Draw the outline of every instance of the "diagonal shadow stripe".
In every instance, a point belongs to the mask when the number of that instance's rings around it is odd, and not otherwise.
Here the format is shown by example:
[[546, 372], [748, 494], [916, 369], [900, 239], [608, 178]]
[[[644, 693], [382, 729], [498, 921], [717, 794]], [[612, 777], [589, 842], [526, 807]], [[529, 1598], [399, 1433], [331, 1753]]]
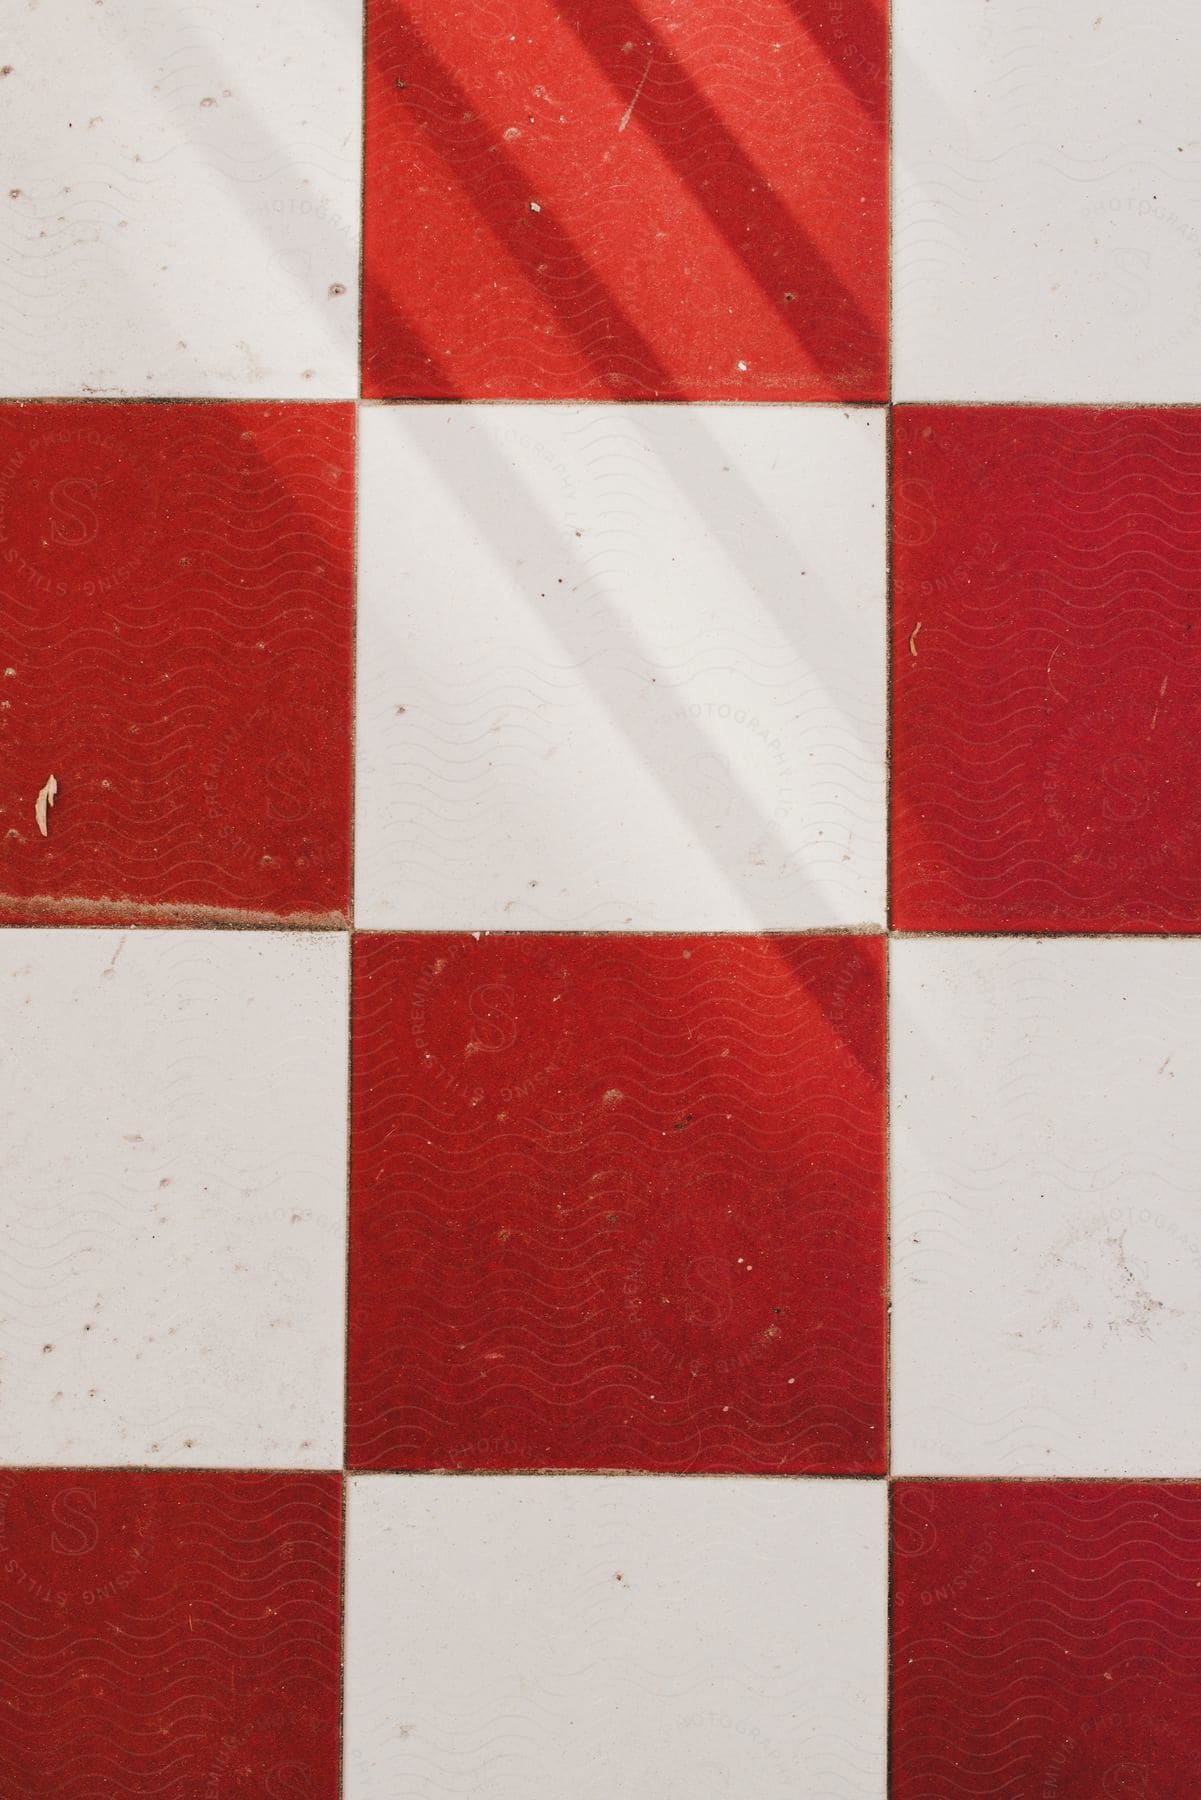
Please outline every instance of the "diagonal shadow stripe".
[[[561, 324], [571, 335], [599, 381], [612, 391], [622, 376], [644, 385], [647, 397], [678, 401], [684, 394], [647, 339], [623, 310], [592, 263], [545, 204], [536, 215], [530, 208], [531, 180], [505, 150], [488, 123], [475, 117], [475, 103], [406, 14], [411, 45], [403, 67], [404, 87], [397, 87], [399, 67], [379, 61], [378, 34], [368, 31], [368, 60], [379, 83], [381, 99], [394, 93], [398, 104], [407, 104], [419, 129], [427, 129], [423, 91], [434, 93], [473, 128], [440, 137], [438, 151], [490, 231]], [[399, 318], [384, 284], [374, 276], [370, 226], [365, 230], [364, 316], [375, 326], [383, 319], [382, 342], [394, 341], [399, 326], [403, 340], [431, 372], [432, 398], [454, 397], [432, 356], [416, 351], [412, 328]], [[603, 302], [603, 330], [598, 332], [591, 308], [583, 321], [564, 306], [565, 288], [575, 296], [584, 288]]]
[[[698, 856], [708, 862], [737, 901], [745, 900], [745, 871], [737, 855], [710, 832], [702, 798], [688, 782], [663, 765], [655, 717], [622, 707], [615, 692], [587, 668], [598, 632], [635, 640], [629, 623], [603, 591], [591, 591], [587, 620], [579, 611], [557, 606], [523, 585], [523, 600], [558, 644], [570, 665], [581, 670], [592, 699], [602, 707], [613, 729], [632, 745], [648, 785], [660, 790], [675, 816], [687, 822]], [[423, 435], [421, 447], [432, 477], [460, 502], [501, 569], [519, 568], [531, 544], [556, 544], [566, 585], [575, 592], [588, 585], [592, 571], [581, 558], [562, 522], [549, 515], [482, 428], [468, 444], [448, 442], [436, 434]], [[766, 810], [735, 776], [739, 818], [750, 823], [765, 859], [784, 871], [798, 865], [797, 853]], [[692, 759], [713, 754], [714, 745], [703, 724], [691, 718], [681, 702], [672, 712], [677, 738]], [[419, 502], [419, 495], [405, 496], [404, 501]], [[388, 407], [394, 417], [406, 409]], [[431, 595], [431, 604], [443, 603], [441, 597]]]
[[[562, 547], [562, 566], [576, 588], [587, 585], [591, 573], [562, 531], [563, 522], [542, 512], [540, 503], [481, 430], [469, 467], [448, 450], [439, 456], [435, 438], [425, 442], [432, 475], [467, 504], [467, 495], [476, 496], [470, 508], [474, 522], [495, 550], [502, 566], [520, 565], [524, 545], [558, 541]], [[752, 525], [733, 554], [737, 566], [784, 642], [792, 642], [797, 623], [773, 596], [775, 581], [774, 525], [753, 485], [736, 465], [721, 464], [721, 482], [728, 487], [730, 502]], [[696, 797], [683, 790], [664, 768], [653, 738], [616, 708], [602, 686], [590, 683], [591, 696], [601, 704], [615, 729], [634, 747], [649, 784], [663, 791], [676, 815], [686, 819], [697, 834], [698, 851], [738, 889], [737, 871], [725, 866], [718, 846], [705, 843], [705, 817], [696, 810]], [[574, 662], [586, 661], [593, 640], [527, 585], [525, 601]], [[424, 366], [439, 370], [437, 352], [395, 302], [382, 278], [377, 289], [381, 321], [397, 340], [412, 345]], [[737, 781], [740, 817], [753, 821], [755, 838], [783, 865], [795, 854], [755, 797]], [[705, 517], [712, 513], [718, 495], [711, 485], [687, 479], [687, 472], [674, 465], [667, 469], [684, 501]], [[675, 724], [693, 759], [713, 754], [717, 745], [701, 722], [681, 713]], [[614, 634], [628, 629], [610, 603], [597, 595], [590, 614]], [[837, 924], [818, 927], [795, 924], [763, 926], [769, 931], [841, 930]], [[851, 929], [877, 930], [873, 915]], [[414, 403], [384, 402], [391, 409], [403, 411]], [[803, 549], [794, 552], [798, 569], [805, 566]], [[705, 408], [690, 408], [692, 418], [701, 421]], [[447, 398], [458, 397], [445, 375]], [[578, 405], [589, 408], [606, 403], [586, 402]], [[364, 268], [365, 293], [371, 273]], [[809, 671], [820, 683], [820, 668]]]
[[863, 109], [864, 116], [881, 136], [886, 131], [888, 110], [889, 31], [886, 0], [784, 0], [796, 23]]
[[[563, 533], [562, 522], [544, 513], [540, 503], [481, 430], [477, 437], [468, 463], [449, 445], [442, 451], [435, 436], [423, 440], [431, 475], [469, 507], [473, 522], [505, 568], [520, 564], [525, 548], [532, 543], [558, 542], [562, 547], [560, 564], [574, 588], [586, 585], [591, 574]], [[723, 860], [720, 845], [707, 841], [706, 820], [695, 793], [674, 780], [662, 764], [653, 728], [617, 709], [603, 685], [589, 683], [592, 696], [604, 709], [613, 727], [633, 745], [648, 783], [662, 791], [676, 815], [688, 821], [696, 836], [698, 852], [737, 893], [741, 893], [739, 869]], [[565, 655], [575, 664], [585, 664], [593, 641], [592, 631], [582, 634], [581, 621], [541, 599], [529, 586], [523, 596], [544, 627], [554, 634]], [[739, 781], [737, 802], [741, 818], [753, 820], [754, 832], [766, 855], [787, 867], [796, 854], [754, 796]], [[436, 354], [392, 302], [381, 283], [382, 302], [388, 309], [389, 328], [417, 347], [423, 361], [437, 368]], [[715, 745], [703, 725], [681, 711], [675, 722], [682, 742], [694, 759], [712, 754]], [[615, 634], [629, 629], [608, 600], [596, 594], [589, 609], [593, 625], [599, 617], [607, 630]], [[840, 926], [811, 927], [797, 925], [762, 927], [773, 931], [840, 930]], [[737, 492], [750, 495], [748, 503], [761, 510], [750, 488], [731, 470]], [[388, 410], [404, 413], [412, 404], [387, 402]], [[751, 564], [747, 577], [755, 581], [757, 564]], [[873, 930], [867, 921], [852, 929]], [[779, 628], [787, 634], [786, 620], [778, 619]]]
[[[764, 295], [832, 386], [857, 395], [865, 380], [874, 382], [883, 394], [885, 350], [882, 328], [871, 321], [796, 215], [772, 192], [771, 177], [754, 164], [691, 75], [632, 0], [608, 0], [603, 12], [579, 0], [558, 10], [624, 106], [630, 100], [630, 60], [621, 47], [632, 40], [648, 57], [645, 85], [666, 83], [686, 129], [667, 123], [646, 106], [634, 116]], [[700, 177], [693, 143], [699, 132], [707, 147], [704, 170]]]
[[[368, 31], [370, 107], [406, 105], [418, 130], [429, 133], [429, 96], [436, 96], [446, 117], [457, 119], [454, 134], [438, 133], [438, 153], [502, 249], [571, 337], [608, 392], [620, 393], [622, 379], [651, 399], [684, 399], [680, 386], [595, 266], [548, 206], [531, 211], [531, 180], [408, 13], [393, 6], [387, 34], [382, 25]], [[603, 44], [589, 40], [581, 20], [568, 19], [624, 107], [629, 99], [630, 62], [620, 49], [631, 31], [647, 46], [661, 75], [669, 70], [674, 100], [687, 95], [688, 140], [701, 129], [716, 150], [712, 165], [725, 171], [722, 182], [698, 181], [694, 154], [677, 131], [640, 120], [661, 155], [706, 212], [716, 229], [831, 388], [855, 399], [885, 388], [887, 356], [883, 326], [872, 322], [796, 217], [772, 193], [769, 179], [754, 166], [687, 72], [627, 0], [617, 0]], [[385, 55], [380, 44], [402, 18], [407, 47], [402, 61]], [[365, 281], [365, 314], [369, 342], [381, 300], [379, 283]], [[377, 261], [369, 207], [366, 232], [366, 260]], [[434, 385], [427, 398], [449, 398], [445, 385]]]

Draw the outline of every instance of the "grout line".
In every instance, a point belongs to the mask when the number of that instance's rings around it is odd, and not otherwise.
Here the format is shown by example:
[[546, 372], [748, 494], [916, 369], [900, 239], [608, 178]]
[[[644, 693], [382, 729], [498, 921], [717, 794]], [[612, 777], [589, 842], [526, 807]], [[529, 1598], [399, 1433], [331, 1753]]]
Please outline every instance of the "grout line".
[[360, 0], [361, 8], [360, 52], [360, 101], [359, 218], [359, 248], [357, 337], [356, 354], [356, 402], [362, 403], [364, 293], [365, 271], [365, 207], [367, 176], [367, 140], [366, 121], [368, 97], [368, 65], [369, 0]]
[[[493, 927], [482, 925], [411, 926], [407, 925], [359, 926], [348, 916], [280, 915], [147, 919], [131, 918], [125, 908], [137, 902], [81, 902], [38, 896], [13, 900], [10, 911], [29, 909], [28, 916], [0, 922], [0, 931], [13, 934], [23, 931], [77, 932], [150, 931], [154, 936], [180, 932], [245, 932], [283, 935], [418, 938], [486, 937], [515, 939], [574, 938], [620, 942], [629, 940], [780, 941], [841, 938], [886, 938], [890, 942], [1028, 942], [1046, 945], [1106, 941], [1137, 945], [1200, 943], [1201, 927], [1185, 931], [1166, 931], [1150, 928], [1096, 931], [1048, 926], [1037, 930], [959, 927], [942, 931], [899, 928], [882, 924], [795, 926], [738, 926], [716, 930], [702, 927], [601, 929]], [[36, 916], [40, 909], [89, 909], [107, 904], [113, 905], [113, 918], [95, 918], [84, 924], [68, 918]]]
[[892, 778], [892, 756], [895, 670], [894, 647], [894, 606], [895, 596], [893, 546], [894, 509], [894, 480], [893, 409], [891, 402], [885, 412], [885, 481], [884, 600], [885, 668], [884, 773], [884, 914], [886, 932], [891, 932], [894, 925], [893, 907]]
[[290, 1479], [325, 1479], [342, 1476], [344, 1471], [334, 1464], [303, 1466], [266, 1465], [262, 1463], [228, 1464], [193, 1463], [188, 1465], [121, 1463], [91, 1463], [70, 1461], [61, 1463], [33, 1462], [0, 1463], [0, 1475], [16, 1473], [48, 1475], [66, 1473], [105, 1475], [129, 1474], [174, 1476], [183, 1475], [205, 1476], [219, 1475]]
[[526, 407], [544, 410], [626, 410], [656, 407], [676, 411], [728, 408], [798, 412], [979, 411], [1049, 411], [1071, 413], [1108, 413], [1181, 412], [1201, 415], [1201, 399], [1175, 402], [1142, 400], [1102, 401], [1021, 399], [984, 400], [868, 398], [821, 400], [759, 400], [745, 397], [729, 400], [609, 399], [593, 395], [562, 398], [515, 396], [469, 400], [457, 397], [369, 396], [350, 391], [338, 394], [211, 394], [37, 395], [0, 394], [0, 407], [244, 407], [369, 408], [461, 407], [481, 408]]
[[356, 847], [359, 563], [361, 483], [360, 471], [365, 263], [365, 202], [367, 178], [366, 122], [368, 79], [368, 0], [361, 0], [360, 58], [359, 254], [356, 353], [356, 387], [352, 439], [354, 501], [351, 530], [351, 611], [350, 732], [349, 860], [347, 900], [349, 929], [354, 931]]
[[883, 1752], [884, 1794], [890, 1796], [895, 1792], [896, 1773], [893, 1760], [893, 1664], [895, 1584], [892, 1517], [893, 1458], [892, 1205], [892, 936], [894, 929], [892, 803], [893, 799], [894, 633], [895, 585], [894, 556], [894, 443], [896, 314], [893, 276], [896, 205], [895, 106], [895, 20], [892, 0], [886, 0], [885, 19], [886, 47], [886, 243], [888, 404], [886, 409], [885, 586], [886, 679], [885, 684], [885, 788], [884, 811], [885, 863], [884, 1021], [883, 1142], [884, 1281], [885, 1559]]
[[675, 410], [703, 410], [723, 407], [789, 411], [883, 411], [895, 407], [901, 410], [977, 410], [1010, 411], [1041, 410], [1083, 413], [1165, 411], [1201, 413], [1201, 395], [1193, 401], [1168, 402], [1131, 399], [1122, 401], [1014, 399], [901, 399], [885, 395], [869, 398], [806, 400], [761, 400], [745, 396], [737, 399], [687, 400], [631, 397], [618, 400], [591, 395], [572, 397], [491, 396], [475, 399], [447, 396], [397, 396], [364, 396], [362, 404], [372, 407], [533, 407], [551, 410], [594, 408], [600, 410], [622, 410], [658, 407]]
[[746, 1471], [653, 1470], [625, 1467], [578, 1467], [548, 1468], [538, 1466], [465, 1468], [432, 1466], [424, 1468], [393, 1469], [373, 1468], [347, 1468], [346, 1479], [410, 1480], [435, 1477], [439, 1479], [482, 1478], [501, 1480], [621, 1479], [644, 1481], [710, 1481], [752, 1483], [765, 1481], [803, 1485], [816, 1482], [853, 1483], [882, 1487], [886, 1485], [888, 1478], [883, 1470], [871, 1473], [849, 1472], [781, 1473], [768, 1470]]
[[1085, 1485], [1134, 1487], [1139, 1486], [1184, 1486], [1201, 1488], [1201, 1476], [1154, 1472], [1083, 1474], [1063, 1471], [1050, 1474], [1009, 1474], [987, 1473], [960, 1474], [894, 1473], [889, 1479], [891, 1484], [963, 1485], [1048, 1487]]
[[[34, 907], [71, 908], [71, 901], [25, 897], [12, 910], [30, 907], [29, 916], [0, 922], [0, 932], [15, 934], [22, 931], [79, 932], [147, 931], [156, 936], [175, 932], [262, 933], [278, 935], [426, 938], [476, 937], [521, 939], [574, 938], [620, 942], [630, 940], [779, 941], [840, 938], [885, 938], [892, 944], [909, 941], [962, 942], [1028, 942], [1047, 945], [1104, 941], [1133, 945], [1201, 943], [1201, 928], [1174, 932], [1151, 929], [1092, 931], [1049, 926], [1038, 930], [958, 928], [944, 931], [895, 928], [883, 924], [755, 927], [750, 925], [718, 930], [694, 927], [581, 930], [454, 925], [440, 926], [358, 926], [348, 917], [332, 918], [282, 916], [147, 920], [132, 919], [114, 902], [114, 917], [82, 923], [59, 917], [36, 917]], [[80, 902], [80, 910], [98, 903]]]
[[884, 996], [883, 1161], [882, 1177], [883, 1185], [884, 1271], [883, 1291], [884, 1365], [884, 1441], [886, 1478], [891, 1480], [893, 1468], [892, 1332], [893, 1276], [892, 1249], [892, 1038], [891, 941], [886, 937], [884, 943]]
[[349, 1470], [349, 1441], [351, 1282], [352, 1179], [353, 1161], [354, 1001], [354, 933], [347, 937], [348, 972], [347, 993], [346, 1088], [346, 1141], [344, 1214], [345, 1236], [343, 1283], [343, 1390], [342, 1471], [344, 1476]]
[[[742, 1483], [770, 1482], [802, 1486], [814, 1483], [860, 1484], [891, 1489], [900, 1484], [1052, 1487], [1066, 1485], [1127, 1486], [1180, 1486], [1201, 1488], [1201, 1475], [1155, 1472], [1083, 1474], [1069, 1472], [1016, 1474], [986, 1473], [957, 1474], [884, 1471], [780, 1473], [765, 1470], [671, 1471], [618, 1467], [456, 1467], [432, 1466], [424, 1468], [346, 1468], [345, 1480], [414, 1480], [433, 1476], [440, 1479], [481, 1478], [504, 1480], [618, 1479], [656, 1481], [716, 1481]], [[225, 1472], [258, 1473], [257, 1469]]]
[[[1201, 414], [1201, 400], [1161, 401], [1130, 399], [1117, 401], [1029, 399], [901, 399], [894, 396], [816, 400], [754, 399], [615, 399], [586, 395], [571, 397], [490, 396], [477, 399], [441, 396], [369, 396], [361, 394], [361, 307], [360, 303], [360, 390], [333, 394], [146, 394], [96, 395], [92, 394], [26, 395], [0, 393], [0, 407], [42, 408], [217, 407], [393, 408], [438, 407], [502, 408], [525, 407], [550, 411], [663, 409], [675, 411], [729, 408], [796, 412], [987, 411], [1037, 411], [1136, 414], [1151, 411]], [[360, 267], [364, 258], [360, 243]]]
[[885, 1525], [885, 1684], [883, 1728], [884, 1732], [884, 1747], [885, 1795], [892, 1796], [895, 1791], [895, 1773], [893, 1755], [893, 1655], [895, 1639], [895, 1584], [892, 1499], [893, 1486], [891, 1476], [887, 1483]]
[[118, 395], [98, 395], [87, 393], [51, 395], [13, 395], [0, 393], [0, 406], [33, 407], [172, 407], [176, 406], [251, 407], [269, 408], [298, 406], [317, 408], [354, 406], [356, 399], [354, 392], [322, 396], [311, 394], [185, 394], [158, 395], [137, 393]]
[[1012, 930], [955, 929], [946, 931], [893, 930], [888, 934], [893, 941], [934, 941], [949, 943], [960, 941], [1026, 941], [1045, 944], [1105, 941], [1117, 941], [1132, 945], [1166, 943], [1197, 944], [1201, 939], [1201, 926], [1190, 932], [1171, 932], [1143, 929], [1120, 931], [1095, 931], [1046, 928], [1038, 931]]
[[359, 136], [360, 140], [358, 214], [359, 236], [355, 393], [352, 438], [353, 480], [353, 509], [351, 527], [351, 637], [349, 711], [349, 754], [347, 908], [346, 1128], [342, 1353], [343, 1357], [343, 1396], [341, 1506], [341, 1574], [338, 1658], [338, 1794], [344, 1794], [346, 1784], [346, 1626], [348, 1549], [347, 1534], [347, 1438], [349, 1414], [351, 1295], [350, 1285], [351, 1179], [353, 1099], [354, 941], [356, 892], [357, 756], [359, 617], [359, 554], [361, 491], [361, 429], [365, 271], [365, 205], [367, 181], [368, 0], [361, 0]]
[[375, 408], [443, 407], [488, 408], [522, 407], [566, 411], [588, 408], [607, 411], [620, 411], [658, 408], [675, 411], [727, 408], [805, 412], [883, 412], [890, 403], [885, 395], [871, 398], [804, 400], [738, 398], [713, 400], [629, 397], [618, 399], [586, 394], [572, 398], [515, 396], [493, 396], [471, 399], [459, 396], [364, 396], [361, 404]]
[[884, 134], [886, 231], [885, 235], [886, 329], [885, 363], [886, 371], [886, 402], [890, 410], [895, 400], [895, 300], [893, 279], [895, 218], [896, 214], [895, 171], [896, 166], [894, 113], [895, 109], [894, 48], [895, 30], [892, 0], [885, 0], [885, 105], [886, 113]]
[[328, 1465], [306, 1467], [253, 1464], [207, 1464], [65, 1463], [0, 1463], [0, 1476], [77, 1474], [110, 1475], [261, 1477], [265, 1480], [338, 1480], [342, 1485], [361, 1480], [412, 1480], [433, 1476], [450, 1479], [483, 1477], [500, 1480], [615, 1479], [657, 1481], [769, 1482], [786, 1484], [839, 1483], [892, 1488], [899, 1484], [1053, 1487], [1060, 1486], [1187, 1487], [1201, 1489], [1201, 1474], [1157, 1471], [1118, 1472], [1085, 1474], [1074, 1472], [1011, 1474], [977, 1472], [968, 1474], [880, 1471], [777, 1473], [770, 1471], [667, 1471], [620, 1467], [417, 1468], [374, 1468]]
[[[342, 1468], [341, 1473], [342, 1521], [338, 1691], [339, 1795], [346, 1791], [346, 1632], [349, 1553], [348, 1534], [349, 1451], [348, 1444], [350, 1381], [351, 1267], [354, 1041], [354, 923], [347, 937], [346, 1094], [345, 1227], [343, 1282], [343, 1379]], [[357, 681], [352, 683], [351, 915], [353, 922], [355, 757], [353, 723], [357, 718]], [[356, 552], [357, 540], [358, 461], [356, 453]], [[356, 554], [356, 600], [357, 604], [357, 558]]]
[[783, 927], [741, 927], [718, 931], [687, 927], [661, 931], [651, 928], [582, 930], [573, 928], [543, 929], [455, 925], [435, 927], [377, 926], [355, 926], [355, 937], [445, 938], [449, 937], [504, 938], [563, 938], [614, 941], [652, 939], [755, 941], [775, 939], [850, 937], [880, 938], [887, 934], [887, 928], [882, 923], [849, 926]]
[[904, 410], [990, 410], [994, 411], [1041, 410], [1079, 412], [1113, 412], [1136, 413], [1151, 411], [1201, 412], [1201, 399], [1185, 401], [1158, 401], [1131, 399], [1110, 401], [1098, 400], [1065, 400], [1018, 398], [1004, 399], [923, 399], [894, 397], [893, 404]]
[[338, 1718], [337, 1795], [344, 1795], [346, 1776], [346, 1732], [345, 1728], [347, 1579], [348, 1565], [347, 1528], [347, 1511], [348, 1485], [344, 1471], [340, 1483], [339, 1602], [338, 1647]]
[[355, 928], [356, 885], [357, 752], [360, 503], [361, 493], [360, 470], [360, 415], [356, 404], [352, 436], [354, 502], [351, 526], [351, 586], [350, 625], [351, 633], [348, 707], [349, 717], [348, 867], [347, 872], [347, 927], [352, 934]]
[[20, 932], [108, 933], [133, 932], [159, 936], [188, 932], [195, 935], [236, 933], [264, 934], [274, 936], [298, 935], [315, 937], [345, 935], [350, 931], [348, 920], [325, 924], [266, 918], [252, 922], [211, 919], [197, 921], [171, 920], [150, 922], [117, 915], [111, 920], [96, 920], [86, 924], [66, 918], [42, 918], [31, 913], [25, 917], [0, 921], [0, 932], [14, 935]]

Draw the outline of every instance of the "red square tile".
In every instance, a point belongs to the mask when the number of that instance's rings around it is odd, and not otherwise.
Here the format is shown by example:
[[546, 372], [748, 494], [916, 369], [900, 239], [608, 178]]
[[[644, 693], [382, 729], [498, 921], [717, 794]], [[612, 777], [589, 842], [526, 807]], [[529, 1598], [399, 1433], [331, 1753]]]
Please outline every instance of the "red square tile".
[[[333, 405], [0, 405], [0, 736], [6, 774], [0, 802], [0, 919], [48, 922], [198, 920], [210, 916], [345, 914], [349, 893], [350, 709], [353, 624], [353, 408]], [[57, 788], [50, 803], [38, 802], [52, 776]]]
[[1201, 1744], [1201, 1489], [1181, 1484], [968, 1481], [951, 1483], [898, 1482], [893, 1488], [892, 1793], [896, 1800], [1184, 1800], [1195, 1794]]
[[664, 0], [505, 0], [484, 10], [435, 0], [369, 0], [364, 249], [364, 392], [372, 396], [489, 398], [884, 399], [887, 391], [886, 0], [693, 0], [685, 8]]
[[671, 1471], [877, 1472], [883, 1468], [883, 942], [877, 938], [607, 938], [367, 935], [356, 940], [348, 1459], [357, 1468], [623, 1468]]
[[335, 1800], [338, 1792], [341, 1481], [338, 1477], [59, 1470], [0, 1472], [0, 1617], [3, 1621], [3, 1732], [0, 1736], [0, 1790], [18, 1800], [287, 1800]]
[[893, 924], [904, 930], [1195, 931], [1201, 928], [1201, 652], [1196, 596], [1201, 580], [1201, 411], [912, 407], [894, 413], [894, 598], [892, 784]]

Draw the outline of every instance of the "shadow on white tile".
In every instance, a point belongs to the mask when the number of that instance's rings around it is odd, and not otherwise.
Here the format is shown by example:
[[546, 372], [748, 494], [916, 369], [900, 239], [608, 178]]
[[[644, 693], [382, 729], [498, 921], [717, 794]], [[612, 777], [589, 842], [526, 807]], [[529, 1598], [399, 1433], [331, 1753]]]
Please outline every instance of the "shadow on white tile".
[[11, 930], [0, 937], [5, 1026], [0, 1101], [7, 1124], [0, 1192], [4, 1253], [0, 1437], [8, 1463], [52, 1465], [341, 1466], [345, 1207], [347, 940], [344, 934]]
[[10, 149], [0, 226], [0, 248], [11, 280], [0, 302], [0, 393], [21, 396], [134, 396], [351, 397], [357, 393], [357, 300], [360, 234], [361, 8], [350, 0], [309, 0], [301, 7], [202, 0], [181, 9], [167, 0], [101, 5], [22, 7], [6, 33], [3, 90]]
[[883, 414], [827, 408], [369, 408], [361, 421], [357, 922], [374, 928], [775, 929], [878, 924], [883, 917], [885, 679]]

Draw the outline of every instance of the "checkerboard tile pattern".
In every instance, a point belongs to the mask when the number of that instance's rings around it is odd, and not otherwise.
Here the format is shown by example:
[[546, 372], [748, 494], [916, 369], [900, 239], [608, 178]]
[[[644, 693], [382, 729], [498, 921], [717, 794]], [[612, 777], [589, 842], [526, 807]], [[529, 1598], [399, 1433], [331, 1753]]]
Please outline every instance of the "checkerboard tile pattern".
[[404, 2], [64, 0], [0, 27], [0, 750], [0, 1780], [4, 1800], [658, 1800], [785, 1800], [1188, 1800], [1199, 1754], [1201, 956], [1201, 190], [1192, 98], [1201, 27], [1187, 0], [891, 0], [502, 0], [486, 9]]

